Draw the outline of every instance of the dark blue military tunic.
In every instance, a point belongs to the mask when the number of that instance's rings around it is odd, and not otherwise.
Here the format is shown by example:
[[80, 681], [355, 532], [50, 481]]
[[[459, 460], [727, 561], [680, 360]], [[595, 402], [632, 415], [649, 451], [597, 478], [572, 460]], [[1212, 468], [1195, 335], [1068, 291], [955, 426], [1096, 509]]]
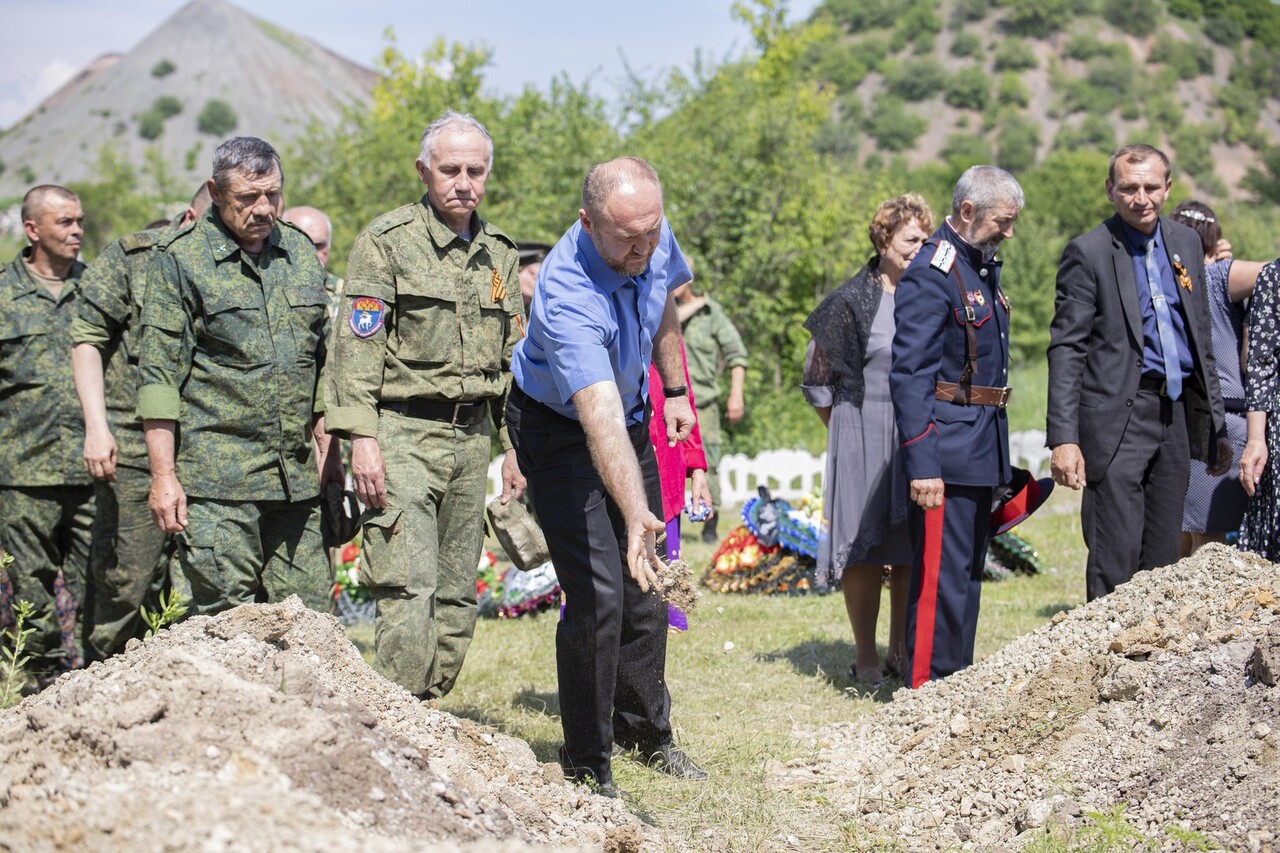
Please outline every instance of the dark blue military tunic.
[[943, 507], [926, 512], [913, 504], [910, 520], [914, 549], [907, 627], [907, 683], [914, 687], [968, 666], [972, 659], [993, 491], [1011, 478], [1006, 411], [1000, 406], [947, 402], [936, 398], [936, 382], [960, 382], [969, 359], [965, 317], [971, 318], [977, 354], [976, 368], [970, 381], [973, 386], [1000, 387], [1008, 384], [1008, 304], [999, 286], [1000, 261], [986, 260], [945, 222], [914, 259], [898, 285], [895, 302], [896, 331], [893, 346], [890, 385], [908, 480], [941, 478], [946, 486]]

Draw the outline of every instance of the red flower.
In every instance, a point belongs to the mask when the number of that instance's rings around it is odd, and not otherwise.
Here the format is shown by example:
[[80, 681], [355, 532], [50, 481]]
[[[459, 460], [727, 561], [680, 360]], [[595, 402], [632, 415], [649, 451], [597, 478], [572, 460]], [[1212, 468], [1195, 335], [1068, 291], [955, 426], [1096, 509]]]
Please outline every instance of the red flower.
[[357, 558], [359, 554], [359, 548], [353, 541], [343, 546], [340, 556], [341, 560], [344, 564], [354, 562]]

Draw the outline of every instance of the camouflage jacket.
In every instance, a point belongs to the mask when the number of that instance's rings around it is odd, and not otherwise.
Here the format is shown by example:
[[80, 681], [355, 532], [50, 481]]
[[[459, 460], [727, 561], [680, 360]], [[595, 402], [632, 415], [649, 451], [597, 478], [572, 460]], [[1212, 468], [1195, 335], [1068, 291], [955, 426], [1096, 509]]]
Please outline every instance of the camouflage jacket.
[[514, 241], [473, 214], [471, 242], [458, 237], [435, 214], [424, 199], [415, 204], [402, 206], [374, 220], [356, 240], [346, 271], [341, 308], [334, 337], [334, 359], [326, 386], [326, 429], [340, 435], [377, 435], [378, 402], [423, 399], [467, 402], [488, 400], [503, 450], [510, 448], [504, 415], [513, 346], [523, 335], [523, 306], [517, 278], [518, 252]]
[[720, 304], [707, 296], [705, 304], [681, 324], [686, 352], [688, 370], [695, 399], [699, 407], [716, 403], [721, 395], [718, 378], [723, 361], [724, 368], [748, 365], [747, 352], [740, 335]]
[[148, 463], [142, 423], [136, 418], [139, 352], [142, 304], [153, 250], [165, 235], [165, 229], [154, 229], [127, 235], [109, 245], [89, 267], [82, 279], [78, 315], [70, 328], [73, 343], [89, 343], [98, 348], [103, 358], [105, 403], [109, 426], [116, 441], [118, 464], [146, 470]]
[[58, 299], [29, 275], [21, 253], [9, 264], [0, 264], [0, 485], [23, 486], [87, 485], [93, 482], [83, 463], [84, 425], [69, 358], [71, 325], [80, 295], [78, 281], [86, 266], [76, 261]]
[[206, 217], [165, 238], [154, 257], [142, 312], [138, 417], [177, 421], [176, 475], [188, 495], [229, 500], [306, 500], [319, 494], [311, 435], [312, 416], [324, 409], [318, 392], [325, 358], [328, 321], [323, 271], [308, 237], [290, 224], [278, 222], [258, 258], [243, 253], [212, 207]]

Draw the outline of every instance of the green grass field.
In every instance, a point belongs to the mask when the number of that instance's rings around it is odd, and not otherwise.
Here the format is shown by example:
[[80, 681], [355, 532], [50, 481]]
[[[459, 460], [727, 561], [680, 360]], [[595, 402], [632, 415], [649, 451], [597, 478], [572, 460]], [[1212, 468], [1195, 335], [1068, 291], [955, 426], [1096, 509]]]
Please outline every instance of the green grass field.
[[[669, 637], [667, 671], [677, 740], [712, 774], [709, 782], [677, 782], [626, 759], [615, 760], [615, 781], [636, 796], [632, 809], [676, 839], [698, 850], [749, 851], [780, 849], [788, 835], [798, 840], [791, 848], [810, 851], [858, 849], [855, 827], [814, 789], [782, 790], [768, 784], [766, 767], [809, 758], [811, 748], [791, 733], [830, 722], [855, 720], [882, 707], [888, 694], [859, 695], [844, 675], [853, 659], [852, 638], [840, 595], [766, 597], [708, 593], [691, 616], [691, 631]], [[554, 762], [560, 741], [554, 653], [555, 614], [550, 612], [535, 617], [481, 621], [457, 687], [438, 707], [487, 724], [527, 741], [541, 761]], [[1046, 567], [1042, 574], [985, 584], [976, 656], [987, 657], [1011, 640], [1044, 624], [1054, 614], [1084, 601], [1083, 555], [1076, 495], [1056, 492], [1048, 503], [1018, 531], [1035, 545]], [[706, 565], [712, 547], [686, 535], [684, 555], [699, 572]], [[372, 637], [371, 625], [352, 630], [352, 639], [366, 650]], [[883, 653], [888, 608], [887, 591], [883, 595], [880, 645]]]

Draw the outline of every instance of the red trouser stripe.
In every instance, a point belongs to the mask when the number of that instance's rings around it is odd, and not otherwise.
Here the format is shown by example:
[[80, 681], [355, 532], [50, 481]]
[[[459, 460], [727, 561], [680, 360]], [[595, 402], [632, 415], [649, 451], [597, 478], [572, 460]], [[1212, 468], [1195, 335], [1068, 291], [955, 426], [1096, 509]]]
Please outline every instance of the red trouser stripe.
[[922, 558], [922, 583], [917, 603], [915, 628], [916, 634], [912, 658], [911, 687], [918, 688], [930, 679], [936, 613], [938, 580], [942, 552], [942, 545], [945, 502], [944, 496], [942, 506], [924, 512], [924, 536]]

